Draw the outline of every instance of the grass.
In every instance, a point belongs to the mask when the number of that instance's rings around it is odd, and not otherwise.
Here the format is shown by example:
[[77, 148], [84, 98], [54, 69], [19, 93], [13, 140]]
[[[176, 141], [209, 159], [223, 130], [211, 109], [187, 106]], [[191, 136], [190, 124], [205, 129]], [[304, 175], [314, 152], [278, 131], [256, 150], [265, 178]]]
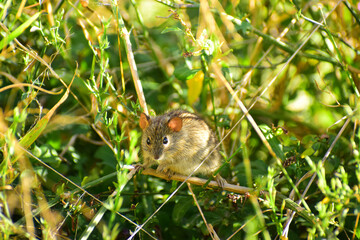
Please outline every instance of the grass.
[[[360, 143], [358, 106], [359, 96], [359, 52], [360, 10], [357, 1], [314, 2], [308, 1], [192, 1], [180, 2], [143, 0], [139, 1], [15, 1], [7, 0], [0, 3], [0, 231], [0, 239], [191, 239], [358, 239], [360, 235], [359, 224]], [[220, 174], [230, 183], [252, 191], [222, 190], [204, 187], [179, 181], [167, 181], [156, 174], [134, 173], [131, 166], [141, 163], [139, 116], [142, 111], [154, 115], [174, 108], [182, 108], [201, 114], [214, 129], [220, 142], [224, 161]]]

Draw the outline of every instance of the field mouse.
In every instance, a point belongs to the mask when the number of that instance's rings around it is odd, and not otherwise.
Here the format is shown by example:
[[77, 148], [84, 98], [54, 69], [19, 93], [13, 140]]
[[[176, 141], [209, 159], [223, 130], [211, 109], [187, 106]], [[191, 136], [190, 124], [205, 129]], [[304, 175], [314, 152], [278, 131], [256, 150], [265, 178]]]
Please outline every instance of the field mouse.
[[[143, 167], [145, 168], [158, 164], [157, 171], [167, 174], [170, 178], [175, 173], [188, 176], [202, 161], [213, 150], [211, 154], [207, 159], [195, 173], [210, 176], [222, 165], [222, 158], [218, 150], [213, 148], [217, 145], [217, 140], [213, 132], [203, 119], [192, 113], [182, 110], [173, 110], [156, 117], [150, 117], [142, 112], [139, 121], [140, 126], [143, 131], [141, 144], [144, 161]], [[216, 180], [221, 188], [227, 182], [217, 173]]]

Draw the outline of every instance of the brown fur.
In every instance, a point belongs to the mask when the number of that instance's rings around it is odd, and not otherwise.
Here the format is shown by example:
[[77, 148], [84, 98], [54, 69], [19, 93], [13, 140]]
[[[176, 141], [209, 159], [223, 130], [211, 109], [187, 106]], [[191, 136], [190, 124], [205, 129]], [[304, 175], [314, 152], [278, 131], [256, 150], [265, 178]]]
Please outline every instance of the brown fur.
[[[175, 173], [185, 175], [189, 175], [214, 148], [217, 144], [216, 137], [208, 125], [201, 118], [194, 114], [183, 110], [174, 110], [159, 116], [151, 118], [142, 112], [140, 119], [140, 126], [143, 130], [141, 145], [144, 159], [144, 168], [154, 165], [158, 165], [157, 171], [165, 173], [169, 176]], [[222, 158], [217, 148], [212, 153], [196, 172], [200, 174], [211, 175], [221, 166]], [[217, 179], [223, 186], [224, 180], [219, 175]]]

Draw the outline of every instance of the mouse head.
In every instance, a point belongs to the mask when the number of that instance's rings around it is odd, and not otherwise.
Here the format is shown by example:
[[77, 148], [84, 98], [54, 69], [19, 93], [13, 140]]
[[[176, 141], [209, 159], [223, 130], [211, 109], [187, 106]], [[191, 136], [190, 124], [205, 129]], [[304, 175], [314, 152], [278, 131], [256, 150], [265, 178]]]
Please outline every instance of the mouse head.
[[[183, 121], [182, 120], [180, 117], [174, 116], [167, 121], [167, 125], [169, 129], [175, 132], [179, 132], [182, 128]], [[141, 113], [141, 114], [139, 122], [141, 129], [144, 130], [150, 125], [152, 120], [149, 116], [144, 113]]]
[[151, 160], [160, 161], [165, 159], [169, 160], [173, 159], [173, 154], [175, 154], [177, 150], [177, 139], [182, 135], [181, 130], [183, 126], [183, 119], [177, 116], [162, 115], [152, 118], [147, 115], [142, 113], [140, 117], [139, 124], [143, 131], [142, 138], [142, 148], [144, 156]]

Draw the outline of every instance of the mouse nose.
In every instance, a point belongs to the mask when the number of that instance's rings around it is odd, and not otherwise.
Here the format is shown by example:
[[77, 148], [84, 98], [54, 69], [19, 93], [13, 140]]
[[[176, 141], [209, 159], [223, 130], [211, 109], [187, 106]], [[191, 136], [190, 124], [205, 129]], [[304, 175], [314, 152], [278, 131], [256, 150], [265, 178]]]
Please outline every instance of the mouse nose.
[[161, 159], [162, 155], [162, 150], [158, 150], [154, 152], [154, 159], [157, 160]]

